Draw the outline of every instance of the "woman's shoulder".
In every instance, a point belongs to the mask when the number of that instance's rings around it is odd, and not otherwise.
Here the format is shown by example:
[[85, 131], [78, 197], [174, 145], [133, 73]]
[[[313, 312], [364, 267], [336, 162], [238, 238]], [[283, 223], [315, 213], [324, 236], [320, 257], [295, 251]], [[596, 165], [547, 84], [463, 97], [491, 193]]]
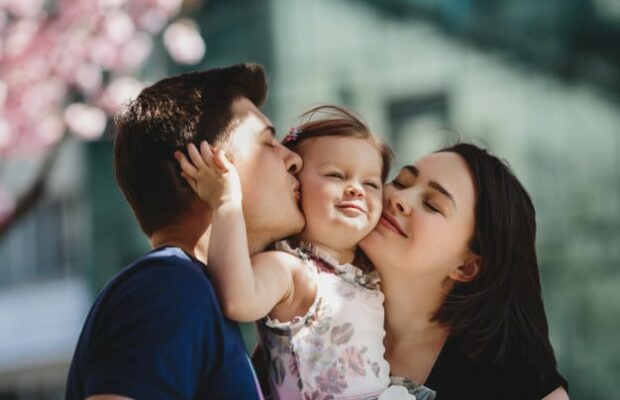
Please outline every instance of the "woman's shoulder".
[[559, 373], [555, 366], [533, 365], [528, 365], [517, 356], [512, 357], [510, 361], [501, 366], [487, 364], [474, 359], [462, 351], [457, 340], [449, 339], [440, 354], [427, 381], [426, 385], [437, 392], [438, 398], [442, 399], [461, 398], [500, 398], [541, 399], [552, 392], [560, 386], [567, 387], [567, 382]]

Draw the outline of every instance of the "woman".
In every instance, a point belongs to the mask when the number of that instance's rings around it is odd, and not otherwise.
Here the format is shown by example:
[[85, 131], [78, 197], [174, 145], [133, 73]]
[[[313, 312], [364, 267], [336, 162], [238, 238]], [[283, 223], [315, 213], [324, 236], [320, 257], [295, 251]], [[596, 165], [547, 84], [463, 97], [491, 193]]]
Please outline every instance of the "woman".
[[567, 399], [566, 382], [557, 372], [555, 358], [548, 337], [548, 328], [542, 300], [535, 246], [535, 211], [528, 194], [505, 164], [484, 150], [469, 144], [458, 144], [425, 157], [411, 166], [405, 166], [384, 191], [384, 210], [379, 225], [360, 245], [378, 271], [385, 296], [386, 326], [385, 344], [392, 375], [405, 377], [435, 390], [439, 399]]

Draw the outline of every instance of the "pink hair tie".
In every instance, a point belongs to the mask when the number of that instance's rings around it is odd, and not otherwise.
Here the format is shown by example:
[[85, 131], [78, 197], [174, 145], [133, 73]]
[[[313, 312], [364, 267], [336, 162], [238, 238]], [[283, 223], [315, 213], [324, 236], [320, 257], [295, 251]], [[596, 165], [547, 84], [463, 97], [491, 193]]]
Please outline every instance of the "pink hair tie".
[[286, 144], [292, 142], [297, 141], [302, 131], [300, 127], [294, 127], [290, 128], [289, 133], [283, 138], [282, 143], [282, 144]]

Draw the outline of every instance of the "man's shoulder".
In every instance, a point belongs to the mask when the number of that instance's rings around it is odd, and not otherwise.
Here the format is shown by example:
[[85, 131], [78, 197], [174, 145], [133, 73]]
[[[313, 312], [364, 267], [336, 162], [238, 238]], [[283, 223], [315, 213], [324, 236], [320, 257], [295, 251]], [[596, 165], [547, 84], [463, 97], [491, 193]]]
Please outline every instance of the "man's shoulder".
[[100, 293], [99, 300], [104, 302], [111, 301], [115, 302], [136, 300], [142, 302], [148, 298], [150, 302], [165, 301], [178, 301], [180, 306], [184, 303], [198, 302], [195, 306], [204, 306], [204, 302], [214, 303], [216, 300], [213, 287], [206, 273], [206, 265], [188, 255], [178, 248], [172, 247], [166, 247], [151, 251], [133, 262], [122, 270], [110, 280]]
[[117, 274], [110, 282], [111, 283], [126, 280], [133, 280], [138, 279], [142, 281], [156, 281], [163, 280], [168, 283], [181, 282], [194, 283], [198, 285], [210, 284], [209, 278], [206, 274], [206, 266], [202, 263], [187, 254], [180, 249], [175, 247], [166, 247], [156, 249], [144, 255], [130, 264]]
[[168, 247], [151, 251], [130, 264], [109, 281], [99, 294], [92, 307], [86, 322], [95, 331], [105, 330], [122, 325], [126, 331], [128, 326], [136, 327], [166, 324], [174, 324], [180, 329], [184, 329], [200, 331], [207, 328], [213, 321], [223, 319], [215, 291], [206, 273], [204, 264], [186, 254], [181, 249]]

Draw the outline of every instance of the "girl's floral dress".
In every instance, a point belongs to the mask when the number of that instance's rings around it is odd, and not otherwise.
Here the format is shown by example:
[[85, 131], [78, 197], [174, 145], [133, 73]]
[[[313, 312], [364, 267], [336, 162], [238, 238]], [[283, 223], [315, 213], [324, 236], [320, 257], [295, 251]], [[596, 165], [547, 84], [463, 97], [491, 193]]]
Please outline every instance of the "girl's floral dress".
[[[376, 274], [368, 274], [352, 264], [340, 264], [332, 257], [316, 246], [303, 243], [294, 250], [287, 242], [279, 242], [276, 247], [300, 257], [312, 272], [317, 284], [317, 295], [313, 304], [305, 315], [296, 317], [290, 322], [279, 322], [268, 317], [259, 324], [259, 334], [270, 359], [269, 378], [272, 393], [275, 399], [325, 400], [330, 399], [377, 399], [391, 384], [388, 364], [384, 357], [383, 339], [385, 335], [384, 324], [383, 294], [379, 288], [379, 280]], [[432, 399], [435, 393], [422, 386], [412, 384], [407, 389], [409, 393], [415, 393], [418, 400]]]

